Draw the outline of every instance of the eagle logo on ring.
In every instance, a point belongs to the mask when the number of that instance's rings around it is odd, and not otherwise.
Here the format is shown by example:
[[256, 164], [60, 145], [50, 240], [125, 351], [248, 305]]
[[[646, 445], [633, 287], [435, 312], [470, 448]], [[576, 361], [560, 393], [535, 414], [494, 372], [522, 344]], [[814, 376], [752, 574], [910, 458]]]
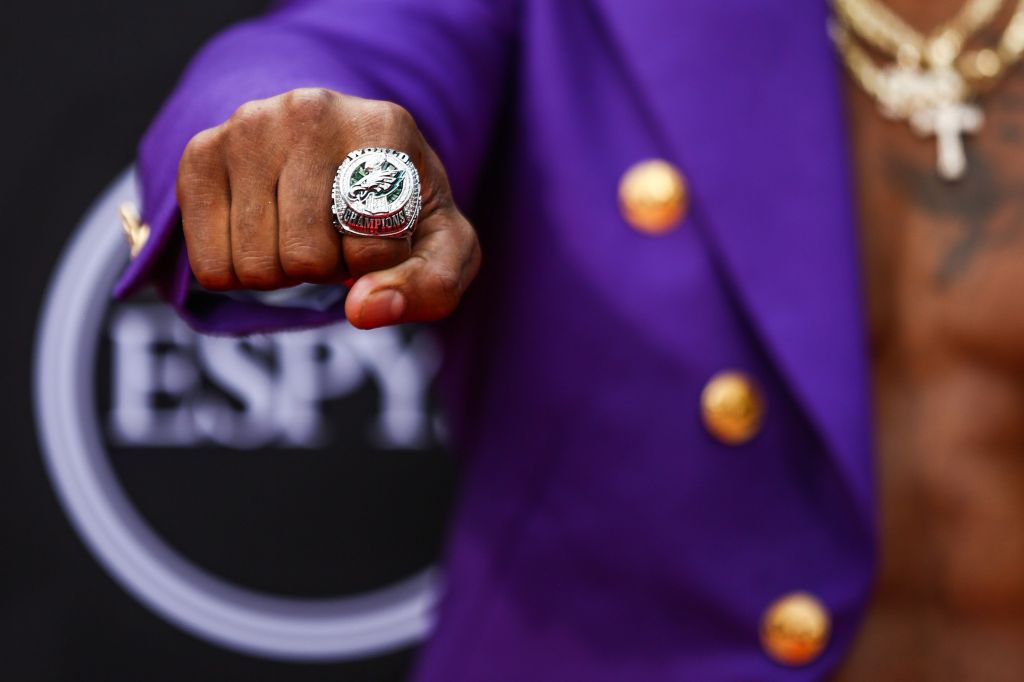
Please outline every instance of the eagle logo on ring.
[[368, 166], [364, 164], [362, 168], [363, 175], [350, 186], [348, 192], [351, 201], [364, 201], [371, 195], [378, 197], [387, 197], [397, 189], [401, 187], [405, 173], [383, 160], [377, 164]]

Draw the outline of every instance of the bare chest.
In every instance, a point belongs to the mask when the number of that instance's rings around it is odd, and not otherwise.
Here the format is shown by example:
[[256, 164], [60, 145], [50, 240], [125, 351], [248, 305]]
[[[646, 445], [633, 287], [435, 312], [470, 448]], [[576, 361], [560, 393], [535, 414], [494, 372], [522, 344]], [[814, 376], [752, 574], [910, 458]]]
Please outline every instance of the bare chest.
[[878, 584], [863, 627], [839, 679], [1014, 679], [1005, 673], [1024, 666], [1024, 584], [1017, 578], [1024, 563], [1024, 348], [1024, 78], [1017, 75], [984, 101], [985, 125], [967, 140], [967, 173], [954, 184], [937, 175], [935, 140], [918, 138], [903, 124], [882, 119], [866, 95], [850, 86], [847, 96], [858, 205], [867, 314], [870, 332], [881, 535], [881, 563]]
[[936, 139], [918, 136], [904, 123], [884, 120], [864, 93], [851, 88], [848, 97], [870, 331], [873, 350], [877, 358], [890, 353], [911, 353], [914, 360], [929, 362], [956, 353], [1024, 370], [1024, 80], [1019, 76], [1008, 81], [984, 101], [985, 122], [977, 133], [966, 136], [967, 174], [957, 182], [941, 180], [936, 171]]

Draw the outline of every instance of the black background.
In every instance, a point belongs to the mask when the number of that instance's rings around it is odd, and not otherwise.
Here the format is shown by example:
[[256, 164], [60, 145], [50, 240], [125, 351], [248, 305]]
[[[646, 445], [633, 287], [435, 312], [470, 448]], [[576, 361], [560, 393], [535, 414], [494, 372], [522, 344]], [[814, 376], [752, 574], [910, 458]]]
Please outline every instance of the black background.
[[[92, 558], [61, 511], [45, 471], [35, 435], [31, 396], [31, 360], [39, 307], [52, 270], [69, 235], [89, 205], [133, 159], [137, 141], [195, 50], [221, 27], [264, 9], [257, 0], [146, 2], [116, 0], [104, 2], [5, 2], [0, 19], [0, 52], [3, 71], [3, 161], [0, 165], [0, 214], [3, 218], [4, 439], [0, 503], [0, 680], [404, 680], [414, 652], [405, 651], [364, 661], [333, 664], [288, 664], [239, 655], [195, 639], [155, 616], [123, 591]], [[201, 565], [238, 584], [305, 596], [345, 594], [383, 584], [426, 566], [439, 550], [452, 482], [451, 464], [437, 448], [425, 453], [377, 453], [360, 441], [343, 458], [281, 450], [241, 453], [208, 448], [175, 451], [174, 457], [114, 450], [113, 466], [136, 505], [168, 542]], [[376, 398], [369, 388], [356, 397], [362, 403], [330, 406], [331, 411], [360, 418], [360, 405], [371, 405]], [[99, 375], [107, 362], [101, 353]]]

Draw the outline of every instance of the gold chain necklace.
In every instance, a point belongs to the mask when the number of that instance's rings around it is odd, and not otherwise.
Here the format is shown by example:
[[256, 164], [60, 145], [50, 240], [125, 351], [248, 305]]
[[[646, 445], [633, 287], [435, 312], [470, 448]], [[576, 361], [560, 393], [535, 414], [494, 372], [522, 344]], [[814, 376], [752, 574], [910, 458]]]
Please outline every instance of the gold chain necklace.
[[[876, 100], [883, 115], [898, 120], [906, 120], [917, 134], [937, 137], [937, 170], [944, 179], [953, 180], [963, 177], [966, 167], [962, 136], [980, 129], [984, 119], [982, 110], [971, 101], [997, 81], [1024, 53], [1024, 0], [1018, 0], [1015, 10], [995, 47], [965, 52], [964, 45], [979, 29], [992, 21], [1002, 4], [1002, 0], [969, 0], [960, 13], [927, 36], [913, 29], [887, 7], [874, 0], [833, 0], [835, 18], [830, 21], [830, 34], [853, 80]], [[857, 39], [889, 55], [895, 62], [879, 67]]]
[[860, 37], [878, 49], [889, 54], [905, 65], [916, 65], [927, 59], [930, 64], [948, 66], [959, 53], [966, 41], [981, 28], [991, 22], [1002, 5], [1004, 0], [968, 0], [959, 13], [926, 36], [914, 29], [888, 7], [876, 0], [834, 0], [835, 10], [841, 21]]

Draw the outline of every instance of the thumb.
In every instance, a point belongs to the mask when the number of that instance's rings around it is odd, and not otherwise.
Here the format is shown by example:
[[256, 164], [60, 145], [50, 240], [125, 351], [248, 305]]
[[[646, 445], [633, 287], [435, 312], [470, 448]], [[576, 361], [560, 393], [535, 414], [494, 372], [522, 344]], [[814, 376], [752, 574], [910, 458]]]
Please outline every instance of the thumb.
[[352, 287], [345, 302], [346, 318], [356, 327], [366, 329], [407, 322], [431, 321], [443, 318], [455, 310], [465, 291], [478, 272], [481, 260], [479, 243], [474, 229], [455, 208], [434, 214], [420, 225], [415, 235], [410, 256], [400, 264], [388, 269], [369, 273], [359, 278]]

